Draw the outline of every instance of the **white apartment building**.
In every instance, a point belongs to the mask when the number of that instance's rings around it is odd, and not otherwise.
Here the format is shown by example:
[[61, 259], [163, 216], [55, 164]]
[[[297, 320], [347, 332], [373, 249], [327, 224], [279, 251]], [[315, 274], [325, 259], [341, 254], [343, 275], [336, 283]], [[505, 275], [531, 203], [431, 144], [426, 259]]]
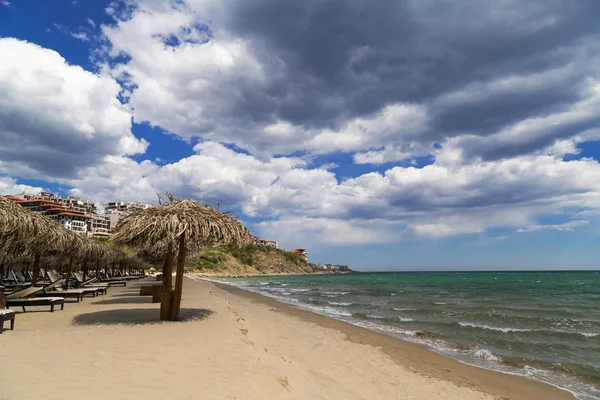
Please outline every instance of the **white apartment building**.
[[126, 211], [132, 208], [146, 208], [151, 207], [151, 205], [142, 203], [134, 202], [107, 202], [104, 207], [106, 212], [111, 211]]
[[109, 219], [110, 223], [110, 229], [114, 229], [122, 216], [129, 211], [135, 208], [146, 208], [151, 207], [151, 205], [142, 203], [134, 202], [109, 202], [105, 204], [105, 216]]
[[266, 239], [262, 239], [257, 237], [255, 239], [257, 245], [262, 246], [276, 248], [278, 248], [278, 243], [275, 241]]
[[74, 198], [68, 196], [64, 198], [49, 192], [42, 192], [30, 195], [25, 193], [14, 196], [20, 199], [32, 201], [35, 200], [43, 200], [57, 204], [77, 213], [81, 213], [90, 215], [96, 213], [97, 209], [94, 203]]
[[111, 221], [108, 215], [102, 214], [94, 214], [91, 221], [91, 228], [88, 235], [95, 238], [106, 238], [110, 237]]
[[77, 214], [66, 211], [60, 213], [47, 216], [65, 228], [79, 233], [86, 234], [88, 230], [88, 220], [92, 218], [92, 217], [82, 214]]

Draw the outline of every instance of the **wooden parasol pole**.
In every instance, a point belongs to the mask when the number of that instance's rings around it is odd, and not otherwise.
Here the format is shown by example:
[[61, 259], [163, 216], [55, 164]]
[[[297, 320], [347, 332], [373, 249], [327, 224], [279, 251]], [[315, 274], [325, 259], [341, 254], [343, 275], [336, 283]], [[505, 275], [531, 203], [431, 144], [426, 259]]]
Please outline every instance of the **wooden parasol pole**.
[[186, 256], [185, 241], [185, 233], [181, 233], [179, 240], [179, 251], [177, 264], [176, 279], [174, 292], [173, 299], [173, 312], [172, 310], [171, 320], [175, 321], [179, 320], [180, 309], [182, 293], [182, 289], [184, 270], [185, 260]]
[[83, 278], [83, 282], [85, 282], [88, 273], [87, 258], [83, 260], [82, 270]]
[[40, 258], [39, 254], [36, 254], [34, 258], [33, 268], [32, 277], [32, 285], [35, 285], [37, 282], [39, 276], [40, 262]]
[[69, 282], [72, 271], [73, 263], [73, 257], [72, 255], [69, 259], [69, 263], [68, 264], [66, 273], [65, 278], [65, 286], [68, 290], [69, 286]]
[[165, 262], [163, 269], [163, 289], [162, 294], [161, 301], [160, 320], [171, 320], [172, 306], [172, 301], [173, 297], [172, 292], [173, 247], [172, 242], [169, 242], [167, 249], [167, 254]]

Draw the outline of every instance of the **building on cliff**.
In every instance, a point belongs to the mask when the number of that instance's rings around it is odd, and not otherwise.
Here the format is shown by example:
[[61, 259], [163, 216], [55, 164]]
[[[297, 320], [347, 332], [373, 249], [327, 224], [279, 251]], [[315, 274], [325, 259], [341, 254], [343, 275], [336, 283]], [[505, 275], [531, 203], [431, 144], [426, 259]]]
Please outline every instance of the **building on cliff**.
[[278, 248], [278, 244], [277, 242], [272, 240], [255, 237], [256, 245], [263, 246], [267, 247]]
[[295, 254], [301, 257], [305, 260], [307, 261], [308, 260], [308, 256], [307, 252], [305, 248], [298, 248], [293, 250], [289, 253]]

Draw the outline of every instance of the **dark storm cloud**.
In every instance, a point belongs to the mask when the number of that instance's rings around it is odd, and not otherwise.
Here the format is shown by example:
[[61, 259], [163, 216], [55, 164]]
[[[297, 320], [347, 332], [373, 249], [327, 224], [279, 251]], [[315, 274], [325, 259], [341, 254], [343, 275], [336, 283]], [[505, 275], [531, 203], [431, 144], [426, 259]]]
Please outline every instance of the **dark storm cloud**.
[[[600, 1], [514, 1], [446, 3], [435, 1], [351, 1], [263, 0], [230, 3], [224, 23], [234, 35], [248, 39], [259, 59], [278, 60], [265, 93], [248, 87], [247, 94], [236, 101], [233, 108], [257, 121], [264, 121], [275, 116], [306, 127], [332, 127], [345, 119], [370, 114], [391, 103], [406, 102], [429, 105], [433, 119], [429, 136], [440, 137], [464, 134], [488, 135], [515, 121], [559, 111], [580, 99], [582, 82], [590, 74], [597, 75], [599, 71], [590, 69], [590, 60], [596, 57], [594, 41], [600, 40]], [[463, 89], [474, 83], [486, 83], [516, 75], [535, 76], [573, 63], [574, 59], [578, 62], [567, 77], [541, 82], [532, 90], [516, 87], [504, 93], [491, 92], [472, 103], [437, 105], [435, 101], [439, 96]]]

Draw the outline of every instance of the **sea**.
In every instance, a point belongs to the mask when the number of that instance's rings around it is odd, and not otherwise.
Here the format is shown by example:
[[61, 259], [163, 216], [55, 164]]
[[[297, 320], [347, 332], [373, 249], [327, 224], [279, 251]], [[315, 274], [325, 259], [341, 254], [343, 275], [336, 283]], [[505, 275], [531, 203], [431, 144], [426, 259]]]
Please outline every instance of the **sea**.
[[220, 280], [238, 287], [263, 294], [308, 310], [402, 339], [427, 345], [434, 351], [472, 365], [536, 379], [570, 391], [580, 400], [600, 399], [600, 272], [387, 272], [383, 273], [352, 273], [345, 275], [319, 275], [233, 278]]

